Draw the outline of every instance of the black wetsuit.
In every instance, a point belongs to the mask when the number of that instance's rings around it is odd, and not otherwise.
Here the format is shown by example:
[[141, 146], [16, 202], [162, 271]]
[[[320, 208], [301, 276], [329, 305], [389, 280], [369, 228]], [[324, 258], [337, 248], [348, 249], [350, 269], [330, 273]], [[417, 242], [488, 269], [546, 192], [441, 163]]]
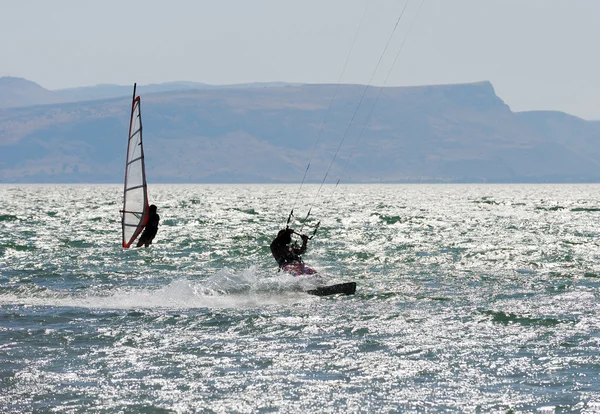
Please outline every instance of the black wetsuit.
[[291, 233], [287, 232], [280, 233], [270, 244], [271, 251], [280, 268], [282, 268], [286, 265], [295, 262], [302, 263], [301, 255], [306, 251], [308, 237], [303, 237], [303, 242], [300, 248], [288, 245], [291, 241]]
[[137, 245], [137, 248], [144, 244], [147, 248], [152, 242], [157, 233], [160, 217], [157, 213], [149, 215], [148, 221], [144, 230], [141, 235]]

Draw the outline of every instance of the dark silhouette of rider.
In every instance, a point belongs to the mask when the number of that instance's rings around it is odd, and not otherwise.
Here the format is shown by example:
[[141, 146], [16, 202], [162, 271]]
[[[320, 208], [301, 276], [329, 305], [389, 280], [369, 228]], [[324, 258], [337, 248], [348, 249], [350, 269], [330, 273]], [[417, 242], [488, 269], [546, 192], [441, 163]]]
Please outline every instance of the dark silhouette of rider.
[[136, 247], [140, 247], [143, 245], [148, 248], [157, 233], [160, 217], [157, 213], [157, 207], [154, 205], [150, 205], [149, 210], [149, 215], [147, 223], [144, 230], [141, 235], [137, 244]]
[[301, 235], [302, 243], [301, 247], [298, 248], [296, 245], [292, 244], [292, 240], [291, 236], [294, 232], [294, 230], [290, 228], [286, 228], [279, 231], [275, 239], [271, 242], [270, 247], [272, 253], [280, 268], [282, 268], [289, 264], [296, 263], [302, 263], [302, 259], [301, 256], [306, 250], [309, 237], [305, 235]]

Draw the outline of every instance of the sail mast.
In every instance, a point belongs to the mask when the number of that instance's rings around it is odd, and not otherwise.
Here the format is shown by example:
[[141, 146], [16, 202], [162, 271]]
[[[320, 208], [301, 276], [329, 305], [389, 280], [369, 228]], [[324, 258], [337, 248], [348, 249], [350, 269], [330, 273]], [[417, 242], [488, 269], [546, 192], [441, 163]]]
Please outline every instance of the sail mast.
[[134, 85], [127, 152], [125, 168], [122, 219], [122, 244], [124, 248], [128, 248], [135, 240], [143, 229], [148, 219], [148, 203], [144, 156], [142, 137], [142, 123], [141, 116], [140, 97], [136, 95], [136, 83]]

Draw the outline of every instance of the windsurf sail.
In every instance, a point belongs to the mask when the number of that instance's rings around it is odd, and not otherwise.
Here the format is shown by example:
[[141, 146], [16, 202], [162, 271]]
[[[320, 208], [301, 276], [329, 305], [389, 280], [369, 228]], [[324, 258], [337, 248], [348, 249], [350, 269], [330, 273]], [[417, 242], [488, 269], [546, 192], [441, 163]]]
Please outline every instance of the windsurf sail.
[[134, 85], [128, 143], [125, 170], [123, 203], [122, 216], [122, 243], [124, 248], [129, 248], [143, 229], [148, 219], [148, 212], [149, 208], [148, 204], [147, 187], [145, 171], [144, 154], [142, 140], [142, 123], [141, 116], [140, 97], [136, 95], [136, 83]]

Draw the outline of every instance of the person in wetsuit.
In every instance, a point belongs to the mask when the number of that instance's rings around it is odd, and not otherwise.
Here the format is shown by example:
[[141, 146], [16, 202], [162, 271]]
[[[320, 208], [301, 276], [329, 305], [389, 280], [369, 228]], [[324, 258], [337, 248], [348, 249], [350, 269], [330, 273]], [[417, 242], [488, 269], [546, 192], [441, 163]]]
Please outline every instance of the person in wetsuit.
[[301, 235], [302, 241], [301, 247], [293, 246], [291, 236], [294, 232], [294, 230], [290, 228], [286, 228], [279, 231], [275, 239], [271, 242], [270, 247], [273, 256], [277, 262], [280, 268], [284, 268], [288, 264], [295, 263], [302, 263], [302, 259], [301, 256], [306, 250], [309, 237], [305, 235]]
[[136, 247], [140, 247], [143, 245], [147, 248], [152, 242], [157, 233], [160, 218], [157, 212], [157, 207], [154, 205], [150, 205], [149, 210], [149, 215], [147, 223], [144, 230], [141, 235], [137, 244]]

